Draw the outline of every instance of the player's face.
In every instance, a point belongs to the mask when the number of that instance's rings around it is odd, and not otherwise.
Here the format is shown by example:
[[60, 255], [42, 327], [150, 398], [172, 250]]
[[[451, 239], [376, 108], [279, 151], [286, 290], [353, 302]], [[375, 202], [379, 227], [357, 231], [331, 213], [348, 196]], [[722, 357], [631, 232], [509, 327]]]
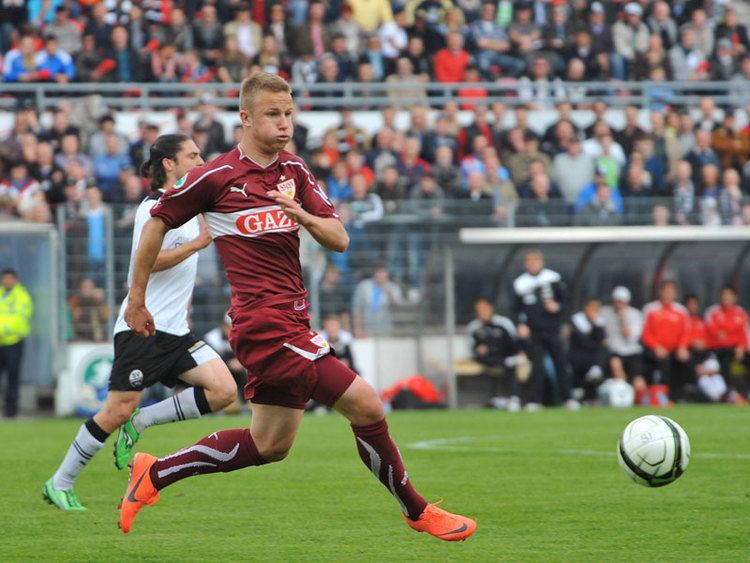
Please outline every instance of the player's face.
[[283, 92], [272, 92], [262, 91], [256, 94], [251, 112], [241, 111], [241, 117], [253, 141], [257, 144], [259, 148], [271, 153], [280, 152], [289, 142], [293, 133], [293, 124], [292, 120], [294, 105], [290, 94]]
[[532, 253], [527, 255], [525, 259], [525, 266], [528, 272], [533, 275], [537, 275], [541, 270], [543, 268], [544, 264], [543, 258], [537, 253]]
[[182, 144], [173, 161], [172, 162], [174, 166], [174, 175], [179, 179], [192, 169], [205, 163], [204, 162], [199, 149], [193, 140], [185, 140]]

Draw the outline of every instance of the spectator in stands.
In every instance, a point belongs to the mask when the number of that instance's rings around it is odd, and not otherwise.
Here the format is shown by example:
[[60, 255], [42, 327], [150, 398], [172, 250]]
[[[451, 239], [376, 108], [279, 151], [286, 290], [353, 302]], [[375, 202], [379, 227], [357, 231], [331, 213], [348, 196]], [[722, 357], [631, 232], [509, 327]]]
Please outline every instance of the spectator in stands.
[[439, 82], [459, 82], [463, 81], [465, 71], [469, 64], [470, 60], [470, 55], [464, 48], [464, 39], [459, 33], [449, 33], [446, 38], [446, 47], [437, 52], [434, 59], [434, 73], [435, 79]]
[[70, 20], [70, 9], [64, 5], [59, 5], [55, 10], [54, 22], [45, 27], [45, 33], [53, 35], [58, 38], [60, 49], [73, 57], [81, 50], [82, 44], [82, 28], [75, 22]]
[[715, 53], [710, 61], [710, 79], [716, 81], [727, 81], [733, 78], [740, 70], [738, 59], [733, 54], [733, 46], [730, 38], [722, 38], [717, 41], [717, 45]]
[[432, 65], [426, 53], [423, 39], [418, 36], [411, 36], [408, 41], [407, 48], [405, 54], [412, 64], [414, 73], [424, 81], [428, 81], [432, 74]]
[[594, 161], [590, 156], [583, 153], [581, 143], [577, 136], [572, 136], [566, 150], [554, 157], [552, 178], [558, 186], [564, 199], [567, 203], [572, 204], [576, 202], [582, 189], [594, 180]]
[[476, 58], [480, 69], [486, 79], [491, 80], [502, 74], [504, 76], [519, 77], [523, 72], [525, 68], [524, 62], [510, 54], [511, 46], [510, 39], [504, 29], [496, 23], [496, 5], [485, 1], [482, 5], [480, 18], [471, 25], [471, 36], [477, 48]]
[[647, 24], [652, 34], [659, 36], [665, 49], [669, 50], [677, 41], [678, 32], [677, 25], [671, 17], [669, 4], [665, 1], [659, 0], [653, 4], [651, 15], [647, 20]]
[[[254, 58], [260, 49], [262, 30], [260, 25], [251, 19], [250, 5], [246, 3], [240, 3], [236, 9], [234, 19], [223, 26], [223, 34], [224, 38], [233, 37], [237, 39], [239, 51], [248, 58]], [[320, 9], [312, 9], [317, 4], [311, 4], [310, 11], [310, 25], [313, 26], [313, 22], [317, 23], [319, 31], [323, 30], [320, 20], [317, 16]], [[297, 30], [294, 38], [299, 39], [305, 33], [301, 30]], [[321, 51], [317, 56], [322, 55], [323, 51]], [[315, 12], [315, 18], [312, 17]]]
[[696, 126], [699, 128], [712, 133], [720, 124], [717, 114], [717, 110], [715, 102], [711, 96], [704, 96], [700, 98], [699, 110], [700, 108], [700, 118]]
[[690, 27], [683, 27], [680, 32], [680, 41], [670, 49], [669, 54], [673, 80], [681, 81], [699, 81], [706, 80], [709, 76], [709, 65], [704, 55], [696, 46], [695, 31]]
[[335, 351], [336, 357], [354, 371], [358, 371], [354, 358], [352, 349], [354, 341], [353, 335], [348, 331], [343, 328], [342, 318], [336, 314], [332, 314], [324, 317], [322, 324], [324, 328], [319, 332]]
[[601, 313], [604, 325], [607, 347], [610, 354], [609, 361], [609, 369], [612, 376], [617, 379], [625, 380], [632, 384], [637, 392], [643, 393], [646, 387], [642, 367], [642, 352], [641, 337], [643, 326], [643, 317], [642, 312], [630, 305], [631, 297], [630, 291], [625, 286], [616, 286], [612, 292], [612, 305], [603, 307]]
[[85, 208], [83, 215], [86, 232], [86, 266], [87, 276], [93, 280], [94, 284], [100, 287], [104, 285], [106, 254], [106, 215], [102, 192], [94, 183], [86, 187], [84, 195]]
[[403, 210], [399, 206], [407, 197], [408, 193], [406, 181], [399, 173], [395, 166], [386, 166], [377, 178], [374, 188], [374, 192], [381, 198], [385, 207], [385, 214], [393, 214]]
[[614, 134], [614, 138], [621, 147], [626, 155], [630, 155], [635, 145], [636, 140], [645, 136], [647, 132], [638, 124], [639, 111], [639, 107], [633, 104], [630, 104], [625, 107], [624, 115], [625, 119], [625, 126]]
[[508, 168], [513, 182], [518, 186], [522, 185], [529, 181], [530, 177], [530, 165], [532, 161], [538, 161], [542, 166], [546, 174], [550, 175], [552, 171], [552, 166], [550, 158], [539, 150], [539, 138], [534, 132], [526, 132], [523, 137], [523, 150], [515, 154], [508, 159]]
[[669, 226], [671, 223], [671, 214], [669, 206], [662, 203], [655, 203], [652, 208], [651, 224], [658, 227], [665, 226]]
[[610, 188], [611, 199], [617, 213], [622, 213], [624, 208], [621, 194], [617, 186], [611, 184], [608, 178], [606, 168], [599, 166], [595, 169], [593, 181], [581, 190], [575, 203], [574, 210], [577, 214], [581, 212], [590, 204], [596, 202], [599, 196], [599, 190], [601, 186], [606, 186]]
[[41, 142], [37, 144], [36, 156], [36, 160], [32, 166], [31, 171], [32, 175], [40, 184], [45, 193], [47, 200], [50, 204], [55, 204], [64, 201], [64, 194], [65, 174], [63, 169], [54, 163], [54, 154], [51, 144], [47, 142]]
[[692, 167], [689, 161], [685, 160], [680, 160], [677, 164], [675, 178], [669, 186], [668, 191], [672, 196], [676, 223], [680, 225], [685, 225], [694, 224], [698, 218], [695, 216], [697, 195], [694, 184], [692, 180]]
[[393, 324], [392, 307], [404, 301], [400, 287], [390, 279], [390, 274], [386, 265], [381, 263], [376, 266], [372, 277], [359, 282], [355, 289], [352, 302], [352, 317], [355, 338], [365, 338], [371, 335], [386, 334], [393, 330]]
[[106, 22], [107, 11], [107, 7], [103, 1], [92, 5], [90, 18], [85, 25], [83, 32], [84, 36], [89, 35], [93, 36], [94, 43], [97, 50], [102, 50], [106, 48], [111, 38], [112, 26]]
[[106, 139], [110, 136], [115, 136], [118, 142], [118, 152], [122, 154], [127, 154], [129, 147], [126, 136], [120, 134], [115, 131], [115, 120], [112, 114], [106, 114], [99, 119], [99, 129], [89, 137], [87, 154], [94, 158], [103, 155], [106, 151]]
[[289, 24], [285, 20], [286, 18], [283, 4], [272, 4], [269, 10], [269, 20], [264, 30], [264, 34], [272, 36], [276, 39], [277, 46], [282, 57], [287, 58], [289, 54], [287, 37], [292, 36], [294, 32]]
[[565, 88], [560, 80], [553, 78], [549, 62], [544, 55], [535, 55], [531, 61], [528, 74], [520, 79], [519, 84], [518, 96], [529, 108], [534, 110], [549, 109], [557, 102], [563, 101], [566, 97]]
[[712, 136], [710, 131], [703, 129], [698, 129], [695, 133], [695, 146], [686, 154], [685, 159], [691, 164], [693, 172], [693, 181], [697, 188], [699, 193], [703, 193], [704, 187], [703, 168], [707, 165], [711, 165], [718, 168], [721, 163], [718, 155], [711, 145]]
[[240, 52], [237, 37], [225, 37], [224, 48], [221, 55], [217, 61], [217, 76], [222, 83], [238, 83], [248, 76], [251, 59]]
[[646, 53], [648, 46], [648, 40], [649, 34], [648, 27], [642, 22], [643, 8], [636, 2], [630, 2], [625, 5], [624, 12], [624, 19], [616, 21], [612, 27], [612, 37], [616, 53], [626, 62], [626, 72], [630, 72], [632, 64], [635, 62], [637, 55]]
[[351, 293], [350, 289], [344, 282], [342, 278], [342, 274], [338, 267], [330, 263], [326, 265], [318, 290], [320, 306], [320, 318], [326, 318], [331, 315], [337, 315], [345, 327], [351, 327], [350, 317]]
[[[360, 57], [359, 61], [361, 66], [365, 65], [369, 65], [373, 77], [372, 81], [377, 82], [382, 82], [385, 78], [392, 70], [390, 66], [389, 61], [385, 56], [382, 50], [382, 46], [380, 40], [377, 36], [372, 36], [368, 38], [367, 47]], [[364, 81], [360, 78], [359, 82]]]
[[26, 340], [31, 330], [31, 320], [33, 312], [33, 301], [27, 290], [18, 280], [18, 275], [14, 270], [7, 268], [2, 271], [0, 290], [0, 325], [3, 329], [0, 333], [0, 373], [5, 372], [7, 376], [3, 414], [5, 418], [13, 418], [17, 415], [19, 394], [21, 378], [21, 363]]
[[26, 35], [21, 37], [17, 48], [11, 50], [6, 55], [3, 68], [3, 79], [7, 82], [35, 82], [48, 79], [47, 74], [43, 72], [38, 63], [35, 46], [34, 38], [30, 35]]
[[87, 277], [82, 280], [78, 289], [69, 299], [68, 303], [71, 310], [71, 316], [74, 338], [78, 340], [98, 342], [106, 341], [109, 333], [106, 324], [108, 317], [108, 310], [104, 290], [97, 286], [92, 279]]
[[712, 132], [711, 137], [711, 142], [712, 146], [720, 158], [721, 166], [725, 169], [730, 168], [740, 169], [748, 159], [750, 155], [750, 136], [739, 131], [736, 126], [734, 108], [725, 108], [724, 117], [722, 124], [715, 127]]
[[460, 194], [461, 188], [461, 177], [459, 169], [454, 165], [453, 150], [448, 145], [440, 145], [435, 152], [435, 164], [431, 169], [438, 185], [445, 193], [448, 198], [456, 198]]
[[706, 60], [714, 51], [714, 34], [713, 25], [709, 23], [706, 12], [701, 8], [697, 8], [692, 11], [691, 16], [691, 21], [683, 25], [682, 29], [691, 29], [695, 36], [695, 47], [703, 56]]
[[564, 202], [552, 193], [550, 179], [545, 173], [541, 172], [531, 177], [530, 186], [532, 197], [528, 198], [522, 197], [519, 202], [517, 223], [521, 226], [545, 227], [550, 226], [563, 226], [569, 223], [569, 208]]
[[642, 338], [644, 349], [644, 376], [650, 384], [663, 384], [669, 386], [670, 397], [674, 400], [682, 397], [682, 388], [686, 363], [690, 360], [689, 343], [689, 323], [687, 310], [677, 302], [677, 286], [674, 281], [669, 280], [659, 283], [659, 300], [647, 304], [643, 309], [644, 323]]
[[612, 34], [612, 30], [605, 20], [605, 12], [603, 4], [598, 1], [594, 1], [591, 5], [588, 16], [588, 31], [592, 40], [592, 47], [597, 59], [597, 64], [600, 68], [603, 64], [611, 67], [611, 72], [613, 77], [621, 80], [626, 78], [625, 65], [625, 61], [615, 50]]
[[208, 95], [203, 95], [197, 108], [198, 114], [198, 118], [193, 124], [194, 129], [203, 128], [208, 134], [208, 139], [206, 149], [207, 154], [211, 154], [224, 151], [226, 149], [225, 130], [223, 125], [216, 117], [217, 109], [213, 102], [213, 98]]
[[395, 59], [407, 48], [408, 37], [406, 30], [407, 24], [406, 15], [402, 6], [397, 6], [393, 11], [393, 19], [382, 24], [378, 29], [377, 33], [381, 43], [384, 56], [390, 60], [389, 65], [392, 69], [395, 65]]
[[218, 60], [221, 55], [221, 50], [224, 44], [224, 38], [223, 27], [217, 16], [217, 9], [215, 4], [209, 3], [205, 3], [200, 10], [200, 16], [194, 27], [194, 47], [201, 51], [206, 61], [212, 63]]
[[508, 34], [511, 40], [514, 52], [528, 63], [530, 63], [531, 54], [542, 46], [542, 40], [541, 31], [533, 20], [532, 13], [532, 5], [528, 2], [519, 2], [515, 7], [513, 16], [514, 20], [507, 26]]
[[525, 342], [532, 365], [531, 385], [533, 390], [530, 401], [525, 407], [529, 410], [538, 410], [544, 398], [544, 388], [546, 379], [544, 361], [545, 354], [549, 354], [554, 365], [557, 397], [569, 408], [576, 409], [581, 405], [570, 396], [569, 370], [560, 335], [566, 296], [563, 282], [559, 273], [544, 267], [544, 257], [540, 251], [534, 250], [526, 254], [524, 260], [525, 272], [514, 281], [515, 309], [517, 316], [518, 337]]
[[492, 370], [499, 370], [504, 371], [502, 395], [489, 399], [492, 406], [501, 404], [512, 412], [520, 411], [521, 405], [519, 388], [516, 373], [516, 367], [526, 361], [526, 357], [519, 344], [516, 329], [512, 321], [508, 318], [495, 313], [494, 305], [486, 298], [478, 298], [474, 304], [475, 318], [468, 324], [466, 329], [471, 341], [472, 358], [477, 362]]
[[568, 353], [568, 360], [572, 369], [574, 394], [578, 400], [594, 400], [596, 387], [600, 384], [604, 377], [607, 361], [607, 348], [605, 344], [605, 337], [604, 320], [601, 314], [601, 302], [597, 299], [587, 299], [581, 311], [576, 312], [571, 318], [570, 346]]
[[129, 155], [121, 152], [120, 140], [115, 134], [110, 134], [105, 139], [105, 153], [95, 158], [93, 163], [94, 169], [98, 184], [103, 194], [105, 201], [111, 202], [120, 200], [122, 196], [121, 187], [118, 182], [120, 171], [124, 168], [132, 165]]
[[93, 175], [93, 164], [91, 159], [80, 151], [80, 146], [79, 137], [74, 133], [70, 132], [65, 134], [62, 138], [60, 144], [60, 151], [55, 158], [55, 163], [62, 168], [66, 169], [71, 161], [76, 161], [83, 167], [86, 175], [89, 176]]
[[354, 15], [354, 10], [349, 2], [346, 2], [342, 5], [339, 19], [336, 20], [331, 27], [332, 34], [341, 34], [345, 36], [347, 46], [350, 56], [354, 59], [358, 59], [364, 49], [366, 38], [364, 29]]
[[[395, 72], [386, 78], [386, 82], [390, 84], [397, 84], [405, 86], [411, 86], [410, 89], [401, 88], [388, 91], [388, 95], [391, 100], [392, 105], [397, 108], [407, 106], [420, 100], [427, 102], [427, 94], [425, 89], [417, 84], [426, 81], [424, 75], [418, 75], [414, 74], [412, 61], [407, 57], [402, 56], [396, 59]], [[400, 99], [410, 100], [407, 104], [401, 104]]]
[[597, 185], [596, 196], [594, 200], [589, 202], [578, 214], [575, 219], [575, 224], [582, 226], [612, 226], [621, 223], [621, 214], [618, 210], [613, 195], [613, 189], [607, 184], [603, 182]]
[[748, 316], [745, 310], [737, 304], [737, 293], [733, 286], [727, 285], [721, 289], [719, 304], [709, 307], [706, 311], [705, 316], [710, 348], [717, 355], [721, 368], [721, 372], [728, 384], [734, 380], [731, 373], [732, 362], [744, 362], [747, 354], [749, 345], [748, 328]]
[[746, 54], [750, 48], [750, 39], [748, 35], [747, 27], [739, 22], [736, 10], [731, 4], [724, 4], [724, 20], [716, 27], [715, 34], [717, 40], [725, 39], [729, 39], [732, 44], [732, 55], [735, 57], [740, 57]]
[[379, 27], [393, 19], [393, 14], [389, 0], [347, 0], [347, 4], [351, 7], [354, 18], [365, 33], [374, 33]]

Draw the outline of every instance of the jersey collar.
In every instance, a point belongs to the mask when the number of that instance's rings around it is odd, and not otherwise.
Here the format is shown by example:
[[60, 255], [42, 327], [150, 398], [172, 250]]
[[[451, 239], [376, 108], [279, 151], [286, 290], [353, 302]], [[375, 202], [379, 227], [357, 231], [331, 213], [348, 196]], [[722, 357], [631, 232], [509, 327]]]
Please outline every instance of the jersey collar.
[[274, 160], [267, 165], [263, 165], [252, 159], [250, 156], [243, 153], [240, 144], [238, 144], [237, 149], [239, 153], [239, 160], [246, 160], [257, 166], [262, 169], [268, 169], [278, 162], [279, 157], [278, 153]]

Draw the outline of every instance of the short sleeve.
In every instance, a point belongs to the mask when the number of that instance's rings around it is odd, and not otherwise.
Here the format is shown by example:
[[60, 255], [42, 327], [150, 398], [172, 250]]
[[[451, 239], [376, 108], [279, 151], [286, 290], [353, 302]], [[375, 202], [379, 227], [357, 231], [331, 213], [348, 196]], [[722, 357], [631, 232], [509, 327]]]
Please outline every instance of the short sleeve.
[[172, 187], [165, 191], [157, 203], [151, 210], [151, 216], [161, 218], [169, 228], [174, 229], [179, 227], [200, 213], [211, 210], [217, 194], [221, 186], [221, 172], [224, 167], [214, 168], [208, 168], [204, 165], [193, 169], [184, 176]]
[[335, 208], [324, 191], [306, 165], [296, 166], [298, 173], [297, 175], [299, 186], [298, 190], [299, 198], [303, 208], [309, 213], [322, 218], [338, 218]]

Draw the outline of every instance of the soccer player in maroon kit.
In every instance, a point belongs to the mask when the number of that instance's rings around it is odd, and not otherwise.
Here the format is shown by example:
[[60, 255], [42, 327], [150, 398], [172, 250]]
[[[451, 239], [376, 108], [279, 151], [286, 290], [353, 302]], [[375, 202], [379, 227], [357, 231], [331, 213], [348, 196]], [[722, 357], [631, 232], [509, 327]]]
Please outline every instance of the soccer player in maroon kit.
[[144, 506], [158, 502], [161, 488], [196, 474], [227, 472], [284, 459], [293, 444], [306, 402], [311, 398], [341, 412], [351, 423], [361, 459], [398, 501], [409, 527], [447, 541], [465, 540], [476, 530], [475, 521], [428, 504], [413, 488], [395, 443], [391, 439], [381, 403], [376, 391], [334, 356], [328, 343], [310, 327], [299, 259], [299, 228], [304, 227], [322, 246], [343, 253], [350, 240], [330, 201], [301, 159], [284, 150], [292, 135], [293, 101], [288, 83], [276, 75], [261, 72], [243, 82], [240, 93], [240, 117], [244, 131], [238, 147], [191, 171], [161, 197], [144, 228], [134, 263], [134, 271], [125, 318], [131, 329], [145, 336], [154, 334], [153, 320], [145, 305], [145, 288], [164, 234], [202, 212], [232, 286], [230, 342], [237, 357], [250, 372], [245, 394], [252, 404], [251, 428], [219, 431], [163, 459], [137, 452], [132, 462], [130, 480], [120, 506], [119, 526], [128, 533], [139, 510]]

